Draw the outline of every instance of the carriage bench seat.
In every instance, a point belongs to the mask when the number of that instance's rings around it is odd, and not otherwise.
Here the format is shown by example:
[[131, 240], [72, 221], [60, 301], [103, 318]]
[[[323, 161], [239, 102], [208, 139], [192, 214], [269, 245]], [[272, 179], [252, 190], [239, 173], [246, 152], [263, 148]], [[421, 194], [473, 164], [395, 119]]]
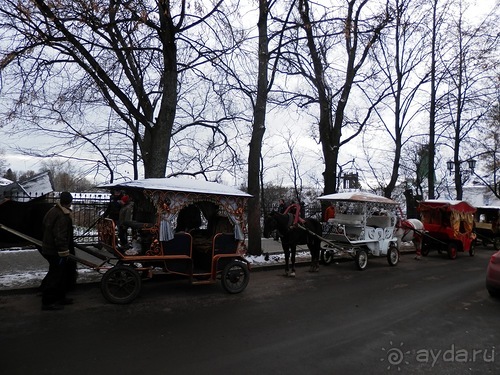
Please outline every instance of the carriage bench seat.
[[368, 217], [366, 221], [366, 225], [369, 226], [377, 228], [386, 228], [391, 227], [391, 221], [390, 217], [386, 216], [370, 216], [372, 217]]
[[162, 242], [163, 255], [183, 255], [191, 257], [192, 253], [192, 237], [189, 233], [185, 232], [176, 232], [172, 240]]
[[214, 255], [221, 254], [234, 254], [237, 252], [239, 241], [235, 239], [234, 233], [217, 233], [213, 239], [213, 243]]
[[335, 218], [331, 219], [333, 223], [345, 225], [361, 226], [363, 223], [363, 215], [353, 214], [336, 214]]

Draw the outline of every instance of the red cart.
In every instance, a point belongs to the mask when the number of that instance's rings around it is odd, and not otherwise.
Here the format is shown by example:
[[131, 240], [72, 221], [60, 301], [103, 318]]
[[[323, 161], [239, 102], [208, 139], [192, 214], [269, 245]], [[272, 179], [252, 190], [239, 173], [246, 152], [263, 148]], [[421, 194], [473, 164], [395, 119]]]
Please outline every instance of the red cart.
[[477, 209], [465, 201], [451, 200], [427, 200], [419, 203], [418, 208], [424, 227], [426, 233], [423, 240], [422, 255], [426, 257], [431, 249], [437, 249], [439, 252], [446, 251], [450, 259], [455, 259], [458, 252], [468, 252], [471, 257], [475, 252], [474, 248], [476, 237], [474, 230], [474, 214]]

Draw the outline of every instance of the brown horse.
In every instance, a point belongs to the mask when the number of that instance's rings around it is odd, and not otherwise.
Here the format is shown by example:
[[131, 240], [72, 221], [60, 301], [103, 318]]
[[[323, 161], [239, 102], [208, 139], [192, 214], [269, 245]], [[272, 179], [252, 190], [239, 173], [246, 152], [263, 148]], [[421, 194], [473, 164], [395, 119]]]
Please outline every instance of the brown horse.
[[281, 214], [273, 210], [266, 218], [264, 222], [264, 238], [270, 238], [272, 232], [276, 230], [280, 238], [285, 256], [285, 275], [295, 277], [295, 265], [296, 249], [297, 245], [307, 245], [311, 255], [311, 265], [310, 272], [318, 272], [319, 268], [319, 260], [321, 240], [317, 236], [322, 236], [322, 226], [320, 222], [313, 218], [302, 219], [297, 224], [295, 215], [291, 213]]

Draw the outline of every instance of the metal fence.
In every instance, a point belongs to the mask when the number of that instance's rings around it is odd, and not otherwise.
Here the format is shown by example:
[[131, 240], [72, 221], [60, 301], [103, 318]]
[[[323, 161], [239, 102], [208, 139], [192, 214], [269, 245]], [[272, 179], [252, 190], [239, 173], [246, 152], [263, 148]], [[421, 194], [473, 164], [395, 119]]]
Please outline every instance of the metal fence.
[[[96, 224], [98, 220], [105, 211], [110, 200], [110, 194], [107, 192], [98, 192], [94, 193], [72, 193], [73, 197], [72, 207], [75, 241], [78, 243], [97, 243], [98, 239]], [[52, 205], [58, 203], [60, 193], [51, 193], [43, 195], [39, 195], [33, 194], [32, 196], [21, 193], [16, 193], [8, 196], [0, 197], [0, 216], [5, 215], [18, 215], [23, 220], [28, 220], [32, 226], [41, 226], [41, 219], [44, 213], [48, 211]], [[18, 208], [18, 212], [10, 212], [6, 213], [2, 212], [2, 199], [6, 199], [18, 202], [24, 202]], [[36, 218], [26, 216], [36, 212]]]

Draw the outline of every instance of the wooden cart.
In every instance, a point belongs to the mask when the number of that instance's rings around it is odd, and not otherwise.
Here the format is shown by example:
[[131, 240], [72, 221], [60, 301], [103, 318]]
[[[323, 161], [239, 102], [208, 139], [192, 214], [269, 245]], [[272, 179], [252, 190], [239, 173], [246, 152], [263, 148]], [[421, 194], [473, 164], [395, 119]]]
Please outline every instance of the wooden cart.
[[465, 201], [451, 200], [428, 200], [419, 202], [418, 208], [426, 233], [423, 240], [422, 255], [427, 256], [430, 250], [435, 249], [440, 252], [446, 251], [450, 259], [456, 259], [458, 252], [465, 252], [472, 256], [476, 253], [474, 248], [476, 237], [474, 230], [474, 214], [477, 209]]

